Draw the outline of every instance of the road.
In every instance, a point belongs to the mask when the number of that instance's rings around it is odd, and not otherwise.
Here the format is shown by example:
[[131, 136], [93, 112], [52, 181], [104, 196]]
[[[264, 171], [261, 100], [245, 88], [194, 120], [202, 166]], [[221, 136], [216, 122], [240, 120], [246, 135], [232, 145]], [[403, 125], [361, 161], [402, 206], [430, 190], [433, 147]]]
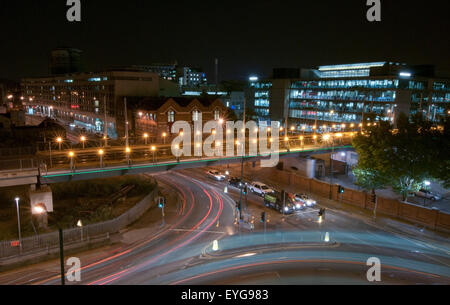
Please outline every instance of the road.
[[[381, 262], [382, 284], [450, 284], [450, 249], [448, 243], [435, 242], [403, 235], [373, 224], [363, 218], [329, 209], [323, 222], [319, 223], [317, 213], [319, 206], [287, 216], [263, 207], [262, 198], [253, 194], [248, 194], [246, 211], [254, 227], [253, 231], [236, 226], [235, 201], [239, 199], [239, 191], [230, 186], [224, 193], [226, 183], [206, 178], [205, 169], [190, 169], [156, 176], [159, 181], [171, 186], [181, 199], [176, 211], [176, 216], [156, 233], [141, 236], [135, 243], [127, 245], [119, 244], [105, 250], [81, 254], [82, 266], [82, 281], [76, 284], [92, 285], [153, 284], [348, 284], [367, 284], [366, 273], [369, 268], [366, 264], [368, 257], [378, 257]], [[59, 284], [58, 271], [58, 262], [54, 260], [52, 268], [44, 268], [40, 264], [0, 275], [0, 284]], [[266, 211], [269, 221], [264, 234], [264, 225], [259, 221], [260, 211]], [[217, 248], [212, 247], [217, 240]]]

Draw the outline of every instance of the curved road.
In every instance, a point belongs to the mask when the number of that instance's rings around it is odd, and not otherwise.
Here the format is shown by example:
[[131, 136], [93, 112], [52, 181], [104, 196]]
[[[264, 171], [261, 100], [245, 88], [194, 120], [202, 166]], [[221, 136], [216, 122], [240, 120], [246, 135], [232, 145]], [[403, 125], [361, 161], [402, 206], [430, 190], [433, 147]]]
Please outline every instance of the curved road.
[[[109, 253], [99, 253], [82, 259], [82, 284], [90, 285], [125, 284], [263, 284], [367, 284], [366, 273], [370, 267], [366, 264], [368, 257], [380, 258], [382, 284], [450, 284], [450, 248], [446, 242], [435, 242], [403, 235], [375, 225], [359, 217], [329, 210], [323, 223], [317, 221], [317, 207], [286, 216], [265, 208], [260, 197], [250, 194], [248, 198], [247, 212], [255, 217], [255, 233], [235, 226], [235, 202], [239, 197], [239, 191], [228, 186], [228, 193], [224, 194], [225, 182], [219, 182], [206, 178], [204, 169], [192, 170], [156, 175], [157, 180], [171, 187], [181, 199], [175, 218], [157, 233], [128, 246], [112, 246]], [[60, 280], [56, 270], [50, 274], [32, 266], [25, 272], [0, 274], [0, 284], [59, 284]], [[266, 234], [258, 218], [261, 211], [266, 211], [270, 221]], [[216, 248], [212, 247], [217, 240]]]

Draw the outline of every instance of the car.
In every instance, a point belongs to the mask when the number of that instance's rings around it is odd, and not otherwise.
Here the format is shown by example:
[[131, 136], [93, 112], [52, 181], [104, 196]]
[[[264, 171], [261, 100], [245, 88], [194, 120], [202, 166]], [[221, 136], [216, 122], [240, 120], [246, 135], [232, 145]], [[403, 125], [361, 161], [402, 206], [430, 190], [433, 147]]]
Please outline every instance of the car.
[[217, 181], [223, 181], [225, 180], [225, 176], [220, 173], [219, 171], [215, 170], [210, 170], [206, 172], [209, 177]]
[[295, 199], [298, 201], [302, 202], [308, 207], [312, 207], [316, 205], [318, 203], [313, 199], [308, 196], [309, 195], [303, 194], [295, 194]]
[[295, 210], [302, 210], [306, 208], [306, 203], [300, 200], [297, 200], [296, 195], [291, 193], [288, 193], [288, 197], [290, 202], [292, 203], [295, 208]]
[[424, 189], [420, 189], [419, 191], [414, 193], [415, 196], [424, 198], [429, 199], [433, 201], [440, 200], [441, 198], [441, 196], [437, 194], [431, 192], [431, 191]]
[[269, 193], [273, 193], [275, 191], [263, 183], [259, 182], [254, 182], [249, 185], [248, 186], [249, 191], [251, 191], [251, 192], [259, 195], [262, 197]]
[[246, 184], [247, 183], [243, 182], [240, 178], [235, 177], [231, 177], [228, 181], [228, 184], [239, 189], [243, 188]]
[[270, 193], [266, 193], [264, 196], [264, 203], [266, 207], [276, 210], [282, 214], [290, 214], [295, 213], [296, 209], [295, 205], [293, 204], [289, 201], [283, 202], [283, 194], [277, 191], [275, 191]]

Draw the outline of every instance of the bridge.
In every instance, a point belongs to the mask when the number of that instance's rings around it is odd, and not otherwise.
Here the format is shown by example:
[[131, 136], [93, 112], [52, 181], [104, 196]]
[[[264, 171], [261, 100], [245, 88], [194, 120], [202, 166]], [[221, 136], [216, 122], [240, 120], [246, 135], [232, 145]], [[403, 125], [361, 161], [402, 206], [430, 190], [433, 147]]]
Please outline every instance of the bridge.
[[[176, 157], [171, 153], [170, 145], [140, 145], [127, 148], [123, 147], [103, 147], [86, 149], [68, 150], [53, 152], [40, 152], [34, 161], [28, 163], [34, 166], [26, 169], [22, 166], [24, 162], [20, 160], [21, 167], [0, 171], [0, 187], [34, 184], [38, 183], [47, 184], [104, 178], [126, 175], [133, 175], [145, 173], [153, 173], [191, 168], [216, 166], [244, 162], [258, 162], [264, 159], [269, 159], [268, 155], [256, 154], [251, 155], [248, 150], [248, 144], [245, 156], [201, 157]], [[319, 139], [314, 135], [292, 137], [280, 139], [279, 150], [271, 153], [278, 154], [280, 159], [287, 158], [296, 158], [338, 152], [355, 151], [351, 144], [354, 133], [336, 133]]]

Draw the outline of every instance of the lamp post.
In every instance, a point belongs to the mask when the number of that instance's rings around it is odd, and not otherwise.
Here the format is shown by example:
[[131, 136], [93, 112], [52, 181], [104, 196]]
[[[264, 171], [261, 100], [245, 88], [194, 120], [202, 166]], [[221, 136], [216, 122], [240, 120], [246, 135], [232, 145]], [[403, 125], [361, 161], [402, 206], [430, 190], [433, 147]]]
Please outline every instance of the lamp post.
[[52, 149], [51, 144], [52, 146], [52, 142], [50, 139], [49, 144], [49, 152], [50, 164], [50, 168], [52, 168]]
[[104, 150], [102, 149], [101, 148], [98, 152], [100, 160], [100, 168], [103, 168], [103, 160]]
[[83, 149], [85, 149], [85, 145], [86, 137], [85, 136], [81, 136], [80, 139], [80, 140], [82, 143]]
[[332, 198], [332, 194], [333, 176], [333, 163], [334, 145], [333, 137], [334, 136], [326, 134], [328, 135], [324, 135], [323, 138], [326, 142], [327, 141], [331, 139], [332, 148], [332, 152], [330, 156], [330, 192], [329, 196], [330, 201]]
[[17, 213], [18, 222], [18, 226], [19, 244], [19, 254], [23, 253], [22, 252], [22, 245], [21, 230], [20, 219], [19, 202], [20, 198], [18, 197], [15, 198]]
[[149, 137], [148, 133], [144, 133], [143, 138], [144, 136], [145, 145], [147, 145], [148, 137]]
[[154, 146], [152, 146], [151, 149], [153, 156], [153, 161], [154, 165], [156, 162], [155, 161], [155, 157], [156, 147]]
[[61, 137], [57, 137], [56, 142], [58, 143], [59, 147], [59, 151], [61, 151], [61, 147], [62, 141], [63, 141]]
[[71, 151], [69, 152], [70, 162], [70, 170], [73, 171], [73, 167], [74, 167], [73, 161], [74, 155], [75, 155], [73, 151]]
[[127, 164], [130, 165], [130, 157], [131, 149], [130, 147], [126, 147], [125, 153], [126, 151], [126, 156]]
[[162, 134], [163, 140], [163, 144], [165, 144], [165, 141], [167, 134], [168, 133], [164, 132]]

